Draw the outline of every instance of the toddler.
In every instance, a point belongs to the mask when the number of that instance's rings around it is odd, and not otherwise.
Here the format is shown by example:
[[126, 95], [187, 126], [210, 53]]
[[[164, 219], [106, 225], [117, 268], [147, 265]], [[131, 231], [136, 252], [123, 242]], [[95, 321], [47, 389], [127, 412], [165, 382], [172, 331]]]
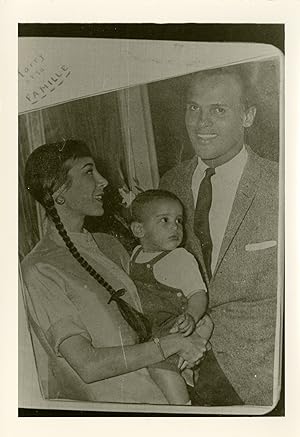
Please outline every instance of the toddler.
[[[197, 327], [197, 332], [202, 338], [209, 339], [213, 328], [210, 318], [205, 314], [207, 306], [207, 297], [206, 288], [199, 270], [197, 262], [193, 255], [180, 246], [183, 238], [183, 207], [179, 199], [171, 192], [160, 190], [149, 190], [137, 195], [132, 204], [132, 216], [131, 227], [133, 234], [140, 240], [140, 245], [135, 248], [132, 255], [130, 265], [130, 275], [137, 287], [144, 312], [152, 324], [152, 331], [153, 337], [158, 337], [179, 331], [185, 336], [192, 334]], [[160, 387], [170, 404], [189, 404], [189, 396], [185, 380], [190, 384], [191, 371], [188, 369], [181, 371], [186, 365], [179, 356], [175, 355], [162, 362], [148, 367], [151, 376]]]

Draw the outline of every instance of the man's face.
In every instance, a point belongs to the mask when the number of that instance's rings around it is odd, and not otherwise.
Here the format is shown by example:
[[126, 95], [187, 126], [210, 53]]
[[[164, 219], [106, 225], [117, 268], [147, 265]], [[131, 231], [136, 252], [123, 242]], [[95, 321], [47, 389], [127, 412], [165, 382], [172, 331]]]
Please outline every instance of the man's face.
[[234, 157], [242, 148], [244, 141], [244, 128], [250, 126], [253, 122], [255, 114], [255, 108], [250, 108], [246, 111], [241, 101], [241, 86], [237, 79], [233, 75], [225, 74], [223, 75], [214, 75], [203, 78], [199, 77], [194, 80], [189, 90], [187, 98], [185, 122], [188, 134], [194, 149], [197, 155], [210, 166], [215, 167], [228, 161]]

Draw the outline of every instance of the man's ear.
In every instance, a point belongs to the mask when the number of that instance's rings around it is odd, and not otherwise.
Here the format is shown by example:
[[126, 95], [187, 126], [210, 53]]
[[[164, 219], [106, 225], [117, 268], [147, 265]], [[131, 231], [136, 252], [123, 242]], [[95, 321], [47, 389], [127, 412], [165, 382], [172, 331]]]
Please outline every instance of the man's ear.
[[251, 127], [253, 123], [255, 118], [256, 112], [256, 108], [255, 106], [251, 106], [246, 110], [245, 111], [243, 123], [243, 126], [246, 128]]
[[143, 238], [145, 234], [144, 228], [142, 224], [136, 221], [135, 221], [133, 222], [132, 222], [130, 226], [131, 226], [132, 233], [133, 233], [135, 237], [139, 238]]

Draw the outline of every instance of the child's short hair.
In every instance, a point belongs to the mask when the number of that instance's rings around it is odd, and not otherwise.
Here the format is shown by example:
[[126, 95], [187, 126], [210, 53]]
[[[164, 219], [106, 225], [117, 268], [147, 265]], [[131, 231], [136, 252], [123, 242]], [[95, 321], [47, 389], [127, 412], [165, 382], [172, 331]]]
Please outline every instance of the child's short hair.
[[139, 193], [133, 201], [131, 205], [131, 222], [135, 221], [139, 222], [143, 221], [143, 213], [146, 206], [153, 202], [157, 200], [171, 200], [176, 201], [183, 207], [181, 200], [173, 193], [166, 190], [155, 189], [151, 189], [146, 191]]

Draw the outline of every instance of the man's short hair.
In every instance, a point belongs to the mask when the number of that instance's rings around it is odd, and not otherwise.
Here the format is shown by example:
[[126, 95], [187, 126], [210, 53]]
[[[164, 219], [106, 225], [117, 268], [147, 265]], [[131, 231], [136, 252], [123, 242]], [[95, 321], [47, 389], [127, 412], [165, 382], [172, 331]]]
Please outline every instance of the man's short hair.
[[133, 201], [131, 205], [131, 222], [135, 221], [140, 222], [144, 220], [144, 216], [145, 208], [153, 202], [160, 200], [171, 200], [176, 201], [183, 207], [182, 203], [178, 197], [173, 193], [166, 190], [155, 189], [152, 189], [139, 193]]
[[204, 79], [213, 76], [220, 76], [229, 75], [235, 77], [239, 84], [240, 84], [242, 96], [242, 102], [246, 109], [253, 105], [255, 100], [253, 82], [253, 77], [254, 75], [252, 66], [248, 64], [236, 64], [236, 65], [221, 67], [202, 71], [192, 74], [191, 81], [188, 87], [188, 91], [193, 85], [196, 81]]

